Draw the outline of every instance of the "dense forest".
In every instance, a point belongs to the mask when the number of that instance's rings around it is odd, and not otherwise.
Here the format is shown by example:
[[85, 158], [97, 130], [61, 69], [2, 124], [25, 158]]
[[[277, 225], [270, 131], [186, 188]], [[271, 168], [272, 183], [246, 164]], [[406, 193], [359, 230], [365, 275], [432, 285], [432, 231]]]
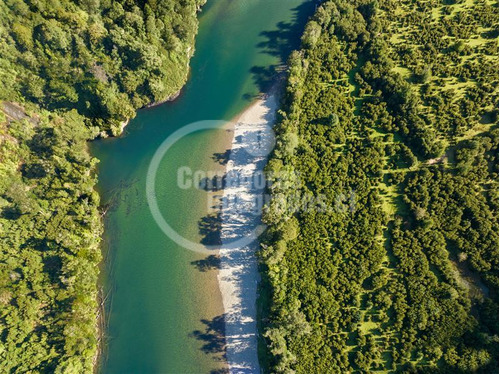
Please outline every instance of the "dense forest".
[[[270, 373], [357, 373], [378, 372], [429, 373], [498, 373], [498, 2], [494, 0], [330, 0], [322, 3], [304, 31], [301, 49], [290, 56], [288, 81], [277, 127], [277, 145], [267, 165], [273, 198], [263, 213], [268, 227], [261, 243], [260, 255], [263, 278], [261, 290], [262, 346], [267, 348], [260, 358]], [[322, 208], [296, 209], [297, 195], [306, 201], [323, 201]]]
[[99, 244], [102, 228], [99, 207], [99, 197], [94, 190], [96, 160], [89, 155], [86, 142], [94, 137], [119, 134], [123, 123], [134, 116], [136, 109], [168, 98], [176, 93], [187, 80], [189, 60], [194, 51], [194, 39], [197, 29], [196, 12], [205, 0], [136, 1], [132, 0], [4, 0], [0, 4], [0, 218], [0, 373], [92, 373], [97, 355], [98, 267], [101, 257]]

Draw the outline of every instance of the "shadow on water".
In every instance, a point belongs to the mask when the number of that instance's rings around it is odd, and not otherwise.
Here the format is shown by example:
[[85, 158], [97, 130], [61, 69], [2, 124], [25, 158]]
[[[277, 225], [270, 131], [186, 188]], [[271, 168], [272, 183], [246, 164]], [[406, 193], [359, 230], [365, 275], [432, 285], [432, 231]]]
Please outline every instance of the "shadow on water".
[[227, 149], [226, 151], [219, 153], [215, 153], [212, 155], [212, 159], [217, 162], [221, 165], [226, 165], [230, 159], [231, 149]]
[[215, 369], [217, 370], [213, 370], [209, 373], [212, 374], [228, 374], [231, 372], [227, 369]]
[[221, 264], [220, 256], [216, 255], [210, 255], [200, 260], [192, 261], [191, 264], [196, 267], [199, 271], [204, 272], [221, 269], [220, 268]]
[[220, 212], [218, 212], [209, 214], [201, 219], [198, 224], [199, 228], [199, 233], [202, 235], [201, 244], [208, 245], [221, 245], [221, 235], [222, 221]]
[[197, 187], [198, 189], [203, 190], [207, 192], [215, 192], [223, 190], [226, 180], [226, 176], [225, 174], [223, 175], [216, 175], [212, 177], [206, 177], [201, 179]]
[[[317, 1], [307, 1], [292, 9], [293, 15], [290, 22], [278, 22], [275, 30], [264, 31], [259, 34], [265, 39], [256, 45], [260, 53], [269, 55], [278, 59], [278, 65], [254, 66], [249, 69], [253, 79], [260, 92], [267, 92], [283, 74], [285, 64], [291, 52], [299, 48], [302, 33], [309, 16], [313, 14]], [[253, 100], [255, 96], [246, 92], [242, 97], [249, 101]]]
[[[189, 336], [196, 339], [202, 343], [201, 349], [204, 353], [213, 357], [214, 361], [223, 362], [227, 361], [226, 331], [226, 327], [229, 320], [231, 322], [233, 318], [229, 315], [225, 313], [215, 317], [211, 320], [203, 319], [201, 321], [204, 326], [204, 330], [195, 330]], [[227, 367], [210, 371], [210, 374], [224, 374], [229, 373]]]
[[[212, 355], [215, 361], [225, 361], [226, 359], [225, 325], [225, 316], [223, 314], [213, 318], [212, 320], [202, 319], [201, 321], [204, 326], [204, 330], [196, 330], [191, 333], [190, 336], [195, 338], [203, 343], [201, 350], [206, 354]], [[218, 369], [210, 371], [211, 374], [220, 374], [229, 372], [226, 368]]]

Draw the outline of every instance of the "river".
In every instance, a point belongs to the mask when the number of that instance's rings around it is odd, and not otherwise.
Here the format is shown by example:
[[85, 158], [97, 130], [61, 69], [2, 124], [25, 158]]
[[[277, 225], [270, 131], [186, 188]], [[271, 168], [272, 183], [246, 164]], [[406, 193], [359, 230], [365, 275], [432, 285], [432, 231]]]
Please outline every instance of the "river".
[[[191, 123], [204, 120], [229, 120], [250, 105], [259, 92], [266, 92], [276, 76], [275, 68], [284, 62], [292, 49], [297, 48], [304, 22], [314, 9], [314, 3], [300, 0], [209, 0], [200, 14], [200, 26], [189, 80], [179, 97], [173, 102], [140, 111], [126, 128], [123, 136], [95, 141], [91, 145], [92, 154], [100, 160], [98, 188], [104, 205], [110, 206], [105, 217], [103, 280], [106, 298], [105, 333], [100, 369], [101, 373], [214, 373], [225, 367], [222, 351], [224, 332], [222, 301], [217, 281], [216, 265], [205, 255], [186, 250], [169, 239], [158, 226], [152, 216], [146, 200], [146, 177], [149, 164], [156, 150], [170, 134]], [[222, 155], [232, 141], [227, 130], [208, 130], [194, 133], [177, 141], [163, 158], [156, 175], [157, 200], [166, 221], [183, 236], [193, 241], [203, 243], [212, 238], [205, 225], [207, 216], [206, 192], [199, 189], [178, 189], [177, 172], [180, 167], [209, 170], [222, 168], [214, 154]]]

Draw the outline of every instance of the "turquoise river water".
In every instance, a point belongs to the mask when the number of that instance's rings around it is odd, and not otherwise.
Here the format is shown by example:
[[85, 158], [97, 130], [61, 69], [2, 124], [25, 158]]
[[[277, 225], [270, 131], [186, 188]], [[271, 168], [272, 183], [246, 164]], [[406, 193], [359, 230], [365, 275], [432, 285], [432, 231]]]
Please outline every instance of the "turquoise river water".
[[[314, 2], [299, 0], [209, 0], [200, 14], [200, 25], [195, 54], [191, 62], [191, 75], [179, 98], [173, 102], [140, 111], [127, 127], [124, 135], [118, 138], [101, 140], [91, 143], [92, 152], [99, 160], [99, 188], [103, 203], [110, 206], [105, 219], [103, 281], [106, 295], [105, 340], [100, 373], [214, 373], [225, 367], [220, 352], [223, 340], [222, 308], [215, 270], [203, 255], [183, 249], [167, 237], [156, 224], [149, 210], [146, 199], [146, 175], [149, 163], [158, 146], [174, 131], [193, 122], [203, 120], [229, 120], [251, 103], [259, 92], [264, 92], [276, 76], [275, 67], [282, 64], [292, 49], [298, 46], [302, 27], [314, 8]], [[167, 222], [184, 236], [194, 241], [202, 242], [207, 234], [200, 223], [206, 215], [204, 192], [198, 189], [178, 189], [176, 182], [178, 168], [185, 165], [193, 169], [217, 168], [212, 159], [213, 153], [221, 153], [228, 147], [227, 131], [207, 130], [184, 137], [170, 149], [161, 163], [156, 179], [157, 201]]]

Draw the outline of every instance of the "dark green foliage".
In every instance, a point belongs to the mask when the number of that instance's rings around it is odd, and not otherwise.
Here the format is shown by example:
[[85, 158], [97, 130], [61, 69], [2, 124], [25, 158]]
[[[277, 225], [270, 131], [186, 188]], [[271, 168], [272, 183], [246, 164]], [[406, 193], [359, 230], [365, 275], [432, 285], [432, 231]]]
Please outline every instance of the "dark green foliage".
[[99, 135], [120, 133], [121, 122], [134, 117], [136, 109], [155, 101], [161, 101], [176, 93], [185, 82], [197, 27], [196, 12], [203, 0], [144, 1], [74, 0], [52, 1], [5, 0], [0, 3], [0, 160], [0, 373], [92, 373], [96, 362], [98, 345], [98, 291], [97, 284], [101, 254], [99, 245], [102, 228], [98, 196], [94, 189], [96, 183], [95, 166], [98, 162], [88, 154], [87, 142]]
[[19, 100], [23, 97], [49, 109], [76, 108], [80, 114], [92, 119], [104, 129], [117, 132], [121, 122], [134, 116], [134, 110], [151, 103], [164, 100], [179, 90], [187, 78], [187, 64], [194, 51], [193, 47], [197, 24], [195, 13], [204, 0], [135, 2], [131, 1], [62, 1], [55, 4], [48, 2], [26, 2], [22, 0], [10, 0], [0, 3], [0, 23], [5, 32], [0, 37], [2, 74], [0, 78], [0, 84], [6, 88], [0, 95], [3, 100]]
[[[410, 1], [329, 0], [322, 4], [305, 32], [302, 49], [291, 56], [289, 78], [277, 132], [277, 145], [267, 167], [271, 174], [287, 171], [292, 177], [273, 180], [270, 189], [273, 197], [263, 216], [269, 227], [263, 239], [261, 254], [265, 285], [272, 294], [264, 333], [269, 349], [270, 372], [289, 373], [403, 372], [408, 373], [489, 373], [498, 371], [498, 101], [497, 51], [486, 46], [495, 42], [497, 3], [479, 1], [451, 3]], [[321, 197], [328, 209], [289, 210], [295, 196]], [[475, 44], [471, 38], [484, 38]], [[479, 36], [478, 25], [485, 28]]]
[[2, 126], [3, 143], [0, 152], [2, 160], [0, 194], [2, 239], [0, 245], [0, 290], [1, 350], [0, 371], [5, 372], [60, 372], [77, 373], [90, 372], [97, 347], [96, 321], [97, 317], [97, 266], [101, 258], [99, 243], [101, 224], [98, 210], [99, 198], [94, 189], [95, 182], [94, 169], [97, 160], [91, 158], [86, 149], [86, 141], [96, 135], [97, 129], [91, 130], [85, 126], [85, 119], [74, 111], [58, 114], [37, 110], [37, 115], [18, 121], [9, 118]]

